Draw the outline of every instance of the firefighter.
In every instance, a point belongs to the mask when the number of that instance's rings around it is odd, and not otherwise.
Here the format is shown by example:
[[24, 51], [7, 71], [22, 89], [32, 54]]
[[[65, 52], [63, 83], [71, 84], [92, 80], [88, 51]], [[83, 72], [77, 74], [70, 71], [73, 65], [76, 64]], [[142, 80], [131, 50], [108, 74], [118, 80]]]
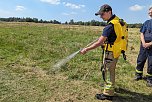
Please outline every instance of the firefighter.
[[90, 50], [94, 49], [102, 45], [106, 46], [105, 47], [104, 49], [105, 53], [104, 62], [105, 71], [104, 69], [105, 75], [105, 82], [104, 89], [103, 93], [99, 94], [96, 94], [95, 97], [100, 100], [106, 100], [104, 99], [111, 100], [112, 100], [114, 95], [114, 91], [115, 77], [115, 70], [117, 61], [119, 56], [122, 51], [122, 49], [126, 50], [126, 42], [124, 41], [122, 41], [126, 39], [126, 36], [122, 36], [122, 34], [126, 34], [124, 33], [128, 31], [127, 30], [123, 30], [123, 26], [124, 27], [126, 23], [121, 19], [119, 19], [116, 15], [112, 13], [112, 7], [107, 4], [105, 4], [101, 6], [100, 9], [95, 15], [99, 15], [104, 21], [107, 21], [107, 25], [103, 30], [102, 34], [96, 42], [89, 46], [85, 48], [80, 51], [81, 54], [84, 54]]
[[[143, 71], [144, 65], [147, 59], [148, 59], [147, 70], [147, 74], [146, 78], [147, 82], [147, 86], [148, 86], [152, 87], [152, 19], [148, 19], [150, 20], [145, 21], [140, 30], [141, 34], [140, 33], [140, 38], [141, 42], [139, 54], [137, 59], [137, 63], [135, 76], [135, 80], [137, 81], [143, 79]], [[150, 9], [149, 7], [149, 11], [148, 13], [151, 18], [152, 18], [152, 6]]]

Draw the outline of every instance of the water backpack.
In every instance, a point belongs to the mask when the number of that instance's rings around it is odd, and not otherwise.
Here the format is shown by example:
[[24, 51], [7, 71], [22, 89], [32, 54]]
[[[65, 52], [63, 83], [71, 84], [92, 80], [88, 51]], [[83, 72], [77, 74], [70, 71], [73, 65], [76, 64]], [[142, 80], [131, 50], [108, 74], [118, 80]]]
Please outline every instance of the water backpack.
[[114, 43], [112, 44], [108, 44], [108, 42], [105, 46], [105, 50], [108, 51], [112, 51], [113, 53], [114, 58], [118, 58], [120, 55], [122, 53], [125, 60], [126, 60], [125, 52], [127, 49], [127, 47], [128, 43], [127, 45], [128, 41], [128, 32], [127, 23], [122, 19], [120, 19], [116, 16], [115, 18], [111, 20], [108, 24], [111, 23], [114, 25], [114, 30], [116, 34], [117, 37]]
[[103, 58], [103, 66], [102, 64], [101, 68], [103, 79], [108, 85], [112, 85], [110, 84], [106, 81], [105, 75], [106, 65], [106, 62], [105, 64], [106, 60], [110, 60], [112, 59], [107, 59], [105, 56], [105, 52], [107, 51], [111, 51], [113, 52], [113, 56], [114, 58], [118, 58], [122, 52], [123, 56], [123, 57], [126, 61], [126, 57], [125, 52], [127, 50], [128, 40], [128, 32], [127, 23], [122, 19], [120, 19], [116, 16], [115, 18], [111, 20], [108, 24], [112, 23], [114, 26], [114, 30], [115, 32], [117, 37], [114, 43], [110, 44], [109, 43], [105, 43], [105, 45], [103, 49], [102, 60]]

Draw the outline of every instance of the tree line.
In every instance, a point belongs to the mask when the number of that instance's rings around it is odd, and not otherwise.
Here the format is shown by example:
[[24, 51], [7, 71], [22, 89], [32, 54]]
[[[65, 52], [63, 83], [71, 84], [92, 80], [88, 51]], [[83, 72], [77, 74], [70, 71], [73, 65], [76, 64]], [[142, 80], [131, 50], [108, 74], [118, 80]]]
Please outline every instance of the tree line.
[[[49, 21], [40, 19], [40, 20], [37, 18], [32, 18], [28, 17], [24, 18], [23, 16], [23, 18], [17, 17], [10, 17], [8, 18], [0, 18], [0, 21], [9, 22], [29, 22], [42, 23], [46, 23], [59, 24], [63, 24], [74, 25], [78, 25], [93, 26], [105, 26], [108, 24], [105, 22], [100, 22], [95, 20], [87, 21], [88, 22], [79, 21], [75, 22], [72, 18], [69, 22], [67, 21], [64, 23], [62, 23], [56, 20], [51, 20]], [[131, 28], [139, 28], [143, 25], [140, 23], [136, 23], [134, 24], [128, 24], [128, 27]]]
[[0, 18], [0, 21], [11, 22], [29, 22], [42, 23], [49, 23], [60, 24], [62, 23], [56, 20], [51, 20], [49, 21], [40, 19], [40, 20], [36, 18], [32, 18], [28, 17], [24, 18], [23, 16], [23, 18], [15, 17], [11, 17], [7, 18]]

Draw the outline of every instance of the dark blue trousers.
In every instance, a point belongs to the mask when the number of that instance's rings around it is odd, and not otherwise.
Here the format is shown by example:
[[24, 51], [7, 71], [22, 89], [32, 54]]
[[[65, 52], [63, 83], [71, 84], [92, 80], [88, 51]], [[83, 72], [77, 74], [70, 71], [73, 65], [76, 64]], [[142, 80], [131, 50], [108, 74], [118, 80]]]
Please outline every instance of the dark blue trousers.
[[145, 49], [142, 45], [141, 43], [140, 50], [137, 60], [137, 65], [136, 69], [139, 71], [143, 71], [144, 66], [147, 59], [149, 60], [147, 61], [148, 63], [147, 69], [147, 73], [150, 75], [152, 75], [152, 46], [149, 48]]

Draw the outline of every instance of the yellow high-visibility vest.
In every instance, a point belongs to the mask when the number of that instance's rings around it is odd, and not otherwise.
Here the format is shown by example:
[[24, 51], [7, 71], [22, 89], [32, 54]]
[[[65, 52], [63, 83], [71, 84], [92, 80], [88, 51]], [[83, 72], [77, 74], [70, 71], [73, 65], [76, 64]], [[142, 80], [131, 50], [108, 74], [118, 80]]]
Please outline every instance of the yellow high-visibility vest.
[[[117, 37], [114, 43], [112, 44], [114, 45], [107, 44], [105, 46], [105, 50], [112, 51], [113, 53], [114, 58], [118, 58], [122, 52], [122, 51], [126, 51], [127, 50], [128, 36], [128, 31], [126, 22], [122, 21], [124, 22], [121, 21], [123, 24], [123, 26], [120, 22], [120, 20], [123, 20], [121, 19], [119, 19], [117, 16], [108, 23], [112, 23], [114, 26], [114, 30], [116, 34]], [[108, 45], [108, 47], [106, 46]]]

